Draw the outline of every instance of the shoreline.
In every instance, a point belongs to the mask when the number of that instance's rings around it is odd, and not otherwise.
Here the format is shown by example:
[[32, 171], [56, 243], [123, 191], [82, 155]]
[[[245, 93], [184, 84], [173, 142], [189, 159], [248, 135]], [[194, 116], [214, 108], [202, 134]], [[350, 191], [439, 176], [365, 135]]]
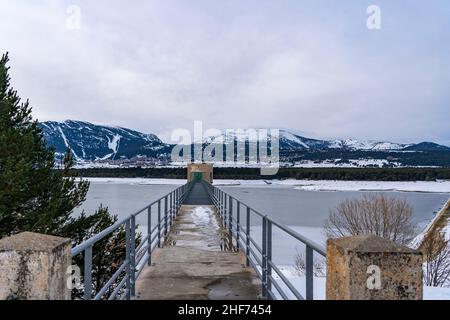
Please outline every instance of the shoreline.
[[[416, 237], [411, 243], [411, 247], [416, 249], [420, 249], [423, 239], [431, 232], [437, 228], [441, 232], [444, 228], [444, 233], [446, 233], [445, 237], [448, 239], [450, 238], [450, 231], [448, 227], [450, 220], [446, 217], [450, 212], [450, 198], [436, 214], [433, 219], [429, 222], [425, 229], [418, 235]], [[443, 226], [440, 224], [446, 224]], [[447, 219], [447, 221], [444, 220]]]
[[[351, 191], [370, 192], [405, 192], [428, 193], [435, 193], [450, 194], [450, 181], [355, 181], [331, 180], [296, 180], [292, 179], [284, 180], [265, 180], [261, 179], [255, 180], [223, 179], [213, 181], [214, 185], [220, 187], [259, 187], [264, 186], [268, 187], [285, 186], [292, 187], [297, 190], [327, 192]], [[181, 185], [185, 183], [187, 179], [145, 178], [118, 178], [114, 177], [108, 178], [92, 178], [88, 177], [84, 179], [94, 183], [113, 183], [128, 184], [151, 185]]]

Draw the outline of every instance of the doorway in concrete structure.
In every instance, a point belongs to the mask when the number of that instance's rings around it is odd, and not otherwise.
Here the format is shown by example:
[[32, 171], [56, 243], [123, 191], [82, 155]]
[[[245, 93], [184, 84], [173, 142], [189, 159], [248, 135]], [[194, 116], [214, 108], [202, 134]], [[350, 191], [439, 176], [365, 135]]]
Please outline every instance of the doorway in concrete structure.
[[193, 172], [194, 178], [193, 176], [194, 180], [193, 178], [194, 181], [199, 181], [203, 180], [203, 172]]

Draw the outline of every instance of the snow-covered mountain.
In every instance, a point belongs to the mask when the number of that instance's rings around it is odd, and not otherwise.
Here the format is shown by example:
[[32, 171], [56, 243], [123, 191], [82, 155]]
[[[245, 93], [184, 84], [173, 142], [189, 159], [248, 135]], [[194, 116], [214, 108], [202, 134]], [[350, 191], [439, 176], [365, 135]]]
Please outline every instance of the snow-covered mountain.
[[67, 148], [71, 149], [76, 161], [116, 160], [122, 158], [131, 158], [139, 156], [157, 158], [166, 155], [170, 150], [170, 145], [163, 143], [155, 134], [145, 134], [132, 130], [124, 128], [95, 125], [87, 122], [68, 120], [63, 122], [56, 122], [50, 121], [40, 123], [44, 137], [48, 144], [54, 147], [58, 156], [62, 156]]
[[[298, 135], [286, 130], [279, 130], [280, 145], [280, 149], [284, 151], [316, 151], [334, 149], [340, 149], [350, 151], [375, 151], [398, 150], [402, 150], [415, 145], [411, 144], [404, 144], [382, 141], [347, 139], [321, 140], [309, 138]], [[228, 132], [228, 134], [215, 137], [209, 137], [205, 140], [207, 144], [217, 141], [224, 141], [224, 139], [231, 140], [237, 140], [241, 141], [247, 139], [250, 141], [252, 140], [251, 135], [239, 133], [232, 134]]]
[[[81, 121], [68, 120], [63, 122], [42, 122], [40, 125], [47, 143], [55, 148], [58, 157], [62, 157], [67, 148], [70, 148], [77, 162], [113, 162], [125, 160], [142, 159], [159, 162], [169, 163], [171, 150], [173, 146], [162, 141], [154, 134], [146, 134], [125, 128], [97, 125]], [[317, 161], [321, 163], [325, 161], [341, 161], [376, 159], [396, 163], [406, 163], [410, 165], [445, 165], [450, 162], [450, 148], [430, 142], [425, 142], [417, 144], [404, 144], [382, 141], [370, 141], [350, 139], [340, 140], [323, 140], [307, 138], [293, 133], [287, 130], [279, 130], [281, 162], [294, 163], [298, 161]], [[217, 136], [204, 137], [204, 145], [226, 141], [237, 141], [244, 142], [256, 139], [257, 135], [249, 135], [248, 131], [227, 133]], [[387, 151], [393, 151], [392, 155], [386, 155]], [[266, 131], [260, 129], [263, 137]], [[436, 155], [441, 158], [436, 162]]]
[[329, 147], [332, 148], [352, 150], [362, 150], [366, 151], [370, 150], [375, 151], [398, 150], [402, 150], [412, 145], [410, 144], [402, 144], [390, 142], [380, 141], [366, 140], [344, 139], [346, 140], [334, 140], [330, 141]]

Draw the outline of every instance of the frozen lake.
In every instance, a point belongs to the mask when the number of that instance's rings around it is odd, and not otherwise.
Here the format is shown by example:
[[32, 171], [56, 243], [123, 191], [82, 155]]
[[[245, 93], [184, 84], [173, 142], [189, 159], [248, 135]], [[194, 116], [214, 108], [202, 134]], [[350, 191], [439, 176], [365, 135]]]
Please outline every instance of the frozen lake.
[[[299, 189], [292, 185], [277, 185], [255, 185], [219, 186], [225, 191], [240, 199], [245, 203], [266, 214], [282, 224], [293, 226], [320, 228], [332, 208], [345, 199], [360, 197], [364, 194], [376, 192], [382, 193], [407, 200], [414, 209], [414, 219], [422, 228], [433, 218], [436, 213], [450, 197], [450, 193], [379, 191], [312, 191]], [[181, 184], [181, 180], [175, 180], [174, 184], [169, 184], [170, 180], [161, 181], [160, 185], [157, 180], [154, 184], [146, 184], [124, 180], [116, 179], [108, 181], [92, 181], [86, 202], [77, 211], [84, 209], [87, 213], [91, 213], [101, 204], [109, 207], [111, 213], [116, 214], [120, 217], [125, 217], [171, 191]]]
[[[268, 215], [282, 224], [290, 226], [299, 231], [304, 235], [322, 243], [324, 239], [321, 228], [331, 209], [345, 199], [361, 197], [364, 193], [370, 193], [375, 191], [313, 191], [300, 189], [294, 185], [277, 184], [263, 185], [250, 183], [246, 185], [230, 186], [221, 186], [221, 188], [259, 211]], [[184, 182], [180, 180], [167, 180], [153, 181], [152, 184], [144, 183], [140, 180], [126, 179], [114, 179], [97, 181], [93, 179], [86, 201], [77, 211], [84, 210], [88, 213], [92, 213], [100, 204], [109, 207], [111, 213], [116, 214], [121, 218], [127, 216], [171, 191]], [[407, 200], [414, 209], [414, 219], [421, 229], [425, 227], [449, 198], [450, 193], [442, 192], [438, 193], [382, 191], [382, 193]], [[143, 216], [138, 218], [138, 223], [142, 226], [146, 225], [146, 220]]]

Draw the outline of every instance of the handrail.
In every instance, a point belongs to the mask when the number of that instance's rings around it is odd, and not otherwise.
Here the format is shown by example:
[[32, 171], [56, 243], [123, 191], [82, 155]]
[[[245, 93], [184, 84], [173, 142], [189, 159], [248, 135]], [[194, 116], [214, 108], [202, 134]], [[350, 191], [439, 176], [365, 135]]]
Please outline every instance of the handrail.
[[93, 244], [97, 242], [109, 234], [113, 232], [119, 228], [128, 220], [133, 216], [137, 216], [141, 213], [160, 201], [164, 199], [164, 198], [171, 193], [165, 195], [154, 201], [148, 205], [124, 218], [121, 220], [115, 223], [111, 226], [105, 229], [99, 233], [85, 241], [79, 245], [73, 248], [71, 252], [73, 257], [74, 256], [80, 253], [85, 249]]
[[[152, 253], [165, 240], [180, 207], [192, 188], [194, 182], [190, 182], [177, 188], [141, 209], [115, 223], [72, 249], [72, 256], [84, 253], [84, 300], [108, 298], [106, 299], [132, 299], [135, 294], [135, 282], [146, 264], [151, 266]], [[254, 268], [258, 277], [262, 280], [262, 295], [268, 299], [278, 298], [273, 289], [285, 300], [289, 297], [281, 286], [283, 282], [293, 296], [299, 299], [304, 299], [297, 289], [275, 264], [272, 260], [272, 226], [276, 227], [305, 245], [306, 255], [306, 299], [313, 299], [313, 277], [314, 251], [322, 256], [326, 255], [324, 248], [288, 227], [283, 225], [249, 206], [239, 199], [205, 181], [202, 181], [208, 194], [218, 211], [222, 226], [228, 230], [232, 246], [234, 238], [237, 250], [245, 249], [246, 265]], [[126, 255], [120, 266], [101, 288], [93, 288], [92, 275], [93, 250], [96, 243], [123, 226], [125, 230], [125, 247]], [[140, 243], [136, 244], [136, 217], [147, 210], [147, 235], [142, 238]], [[251, 228], [252, 215], [262, 219], [262, 226], [261, 247], [253, 236], [254, 232]], [[242, 224], [241, 219], [241, 206], [245, 209], [246, 224]], [[152, 226], [152, 216], [157, 213], [157, 223]], [[275, 279], [273, 275], [277, 275], [280, 279]], [[105, 297], [109, 292], [110, 296]]]
[[[107, 299], [131, 299], [135, 294], [135, 282], [145, 264], [151, 265], [151, 261], [152, 253], [156, 247], [161, 246], [161, 242], [165, 240], [175, 218], [184, 200], [191, 190], [193, 182], [189, 182], [177, 188], [163, 196], [141, 209], [118, 221], [112, 225], [78, 245], [71, 250], [72, 257], [84, 253], [84, 299], [89, 300], [93, 298], [95, 300], [102, 299], [111, 289], [112, 292]], [[92, 281], [92, 274], [93, 250], [96, 243], [115, 231], [122, 227], [125, 227], [125, 238], [126, 242], [125, 246], [126, 256], [120, 266], [102, 288], [96, 288], [95, 294]], [[147, 210], [147, 235], [143, 238], [139, 244], [136, 244], [136, 217]], [[157, 221], [156, 225], [152, 227], [152, 214], [157, 212]], [[158, 210], [151, 210], [156, 204]], [[140, 256], [136, 260], [136, 253]], [[164, 205], [164, 212], [161, 211]], [[140, 270], [137, 265], [141, 265]], [[157, 240], [156, 244], [153, 243]]]
[[[230, 238], [235, 240], [236, 246], [238, 250], [245, 249], [246, 261], [247, 266], [252, 266], [255, 270], [262, 283], [263, 296], [268, 299], [275, 298], [276, 296], [272, 289], [272, 283], [282, 299], [287, 299], [288, 295], [283, 290], [275, 279], [272, 274], [272, 269], [289, 290], [297, 299], [304, 299], [297, 289], [272, 261], [272, 227], [274, 226], [305, 245], [306, 257], [305, 263], [306, 289], [305, 299], [309, 300], [313, 300], [313, 280], [314, 252], [324, 257], [326, 256], [326, 251], [324, 247], [309, 239], [301, 235], [292, 229], [283, 225], [264, 214], [246, 204], [241, 200], [237, 198], [205, 181], [203, 181], [211, 199], [218, 210], [220, 220], [223, 227], [228, 229]], [[252, 236], [251, 226], [251, 214], [253, 214], [262, 219], [262, 249]], [[240, 221], [241, 213], [241, 206], [245, 208], [246, 222], [244, 226]], [[236, 203], [236, 210], [233, 209], [233, 203]], [[240, 231], [245, 227], [245, 232]], [[232, 217], [235, 213], [236, 218]]]

